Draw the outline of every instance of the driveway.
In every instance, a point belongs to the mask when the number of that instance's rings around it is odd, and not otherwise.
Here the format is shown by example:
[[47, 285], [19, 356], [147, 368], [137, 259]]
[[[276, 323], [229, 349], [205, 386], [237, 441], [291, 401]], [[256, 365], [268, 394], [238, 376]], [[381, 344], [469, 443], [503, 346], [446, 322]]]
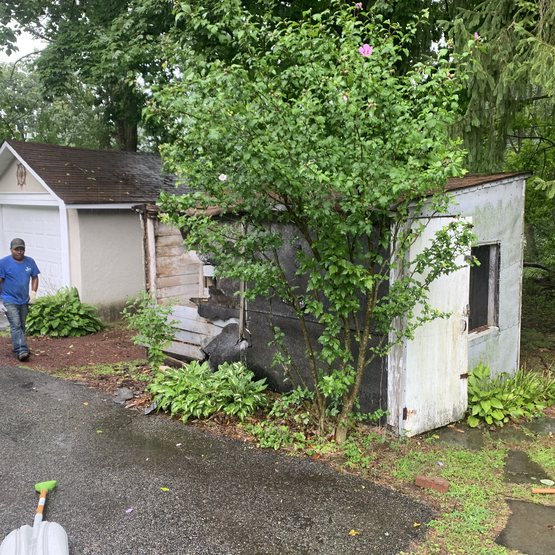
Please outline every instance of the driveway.
[[60, 523], [69, 535], [71, 555], [103, 554], [108, 555], [237, 555], [304, 555], [397, 554], [419, 539], [433, 515], [430, 509], [400, 494], [355, 477], [343, 474], [315, 461], [282, 456], [272, 451], [252, 450], [247, 444], [211, 435], [156, 415], [144, 416], [114, 403], [111, 398], [91, 389], [27, 369], [2, 366], [0, 376], [0, 539], [16, 528], [32, 522], [38, 496], [34, 491], [34, 483], [54, 479], [59, 483], [47, 499], [45, 519]]

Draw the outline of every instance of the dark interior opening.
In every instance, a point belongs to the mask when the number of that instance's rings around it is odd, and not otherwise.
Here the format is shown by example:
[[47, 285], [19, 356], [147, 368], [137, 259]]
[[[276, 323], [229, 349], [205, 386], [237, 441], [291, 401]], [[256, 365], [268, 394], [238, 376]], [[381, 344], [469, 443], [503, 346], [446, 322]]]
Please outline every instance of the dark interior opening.
[[479, 264], [471, 267], [470, 272], [470, 283], [469, 306], [470, 310], [469, 319], [469, 332], [485, 326], [492, 325], [497, 325], [497, 293], [498, 265], [498, 255], [499, 249], [498, 245], [484, 245], [472, 248], [471, 253], [473, 257], [478, 260]]

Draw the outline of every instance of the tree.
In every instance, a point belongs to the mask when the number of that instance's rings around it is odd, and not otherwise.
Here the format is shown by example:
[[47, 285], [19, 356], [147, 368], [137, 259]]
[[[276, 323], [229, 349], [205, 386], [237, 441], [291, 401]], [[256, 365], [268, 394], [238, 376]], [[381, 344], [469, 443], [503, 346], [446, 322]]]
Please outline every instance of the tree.
[[[172, 2], [168, 0], [150, 0], [146, 2], [138, 0], [95, 0], [79, 3], [68, 0], [53, 2], [43, 0], [21, 1], [14, 0], [0, 6], [0, 20], [5, 23], [11, 21], [17, 23], [16, 33], [24, 29], [48, 41], [48, 45], [37, 58], [37, 69], [46, 99], [54, 101], [71, 93], [76, 81], [93, 95], [92, 106], [100, 109], [111, 128], [118, 150], [136, 150], [138, 142], [138, 127], [142, 117], [142, 109], [148, 94], [148, 87], [153, 74], [159, 82], [163, 80], [162, 60], [157, 56], [159, 44], [168, 28], [173, 25]], [[6, 48], [13, 48], [13, 36], [3, 37]], [[139, 86], [132, 80], [136, 75], [140, 76]]]
[[101, 110], [92, 106], [92, 94], [88, 88], [74, 81], [72, 88], [64, 95], [52, 102], [44, 100], [38, 76], [32, 69], [32, 64], [24, 64], [20, 67], [15, 65], [0, 64], [0, 139], [11, 139], [37, 141], [45, 143], [88, 148], [105, 148], [109, 142], [109, 133]]
[[[174, 51], [171, 83], [157, 88], [147, 116], [168, 127], [173, 139], [161, 147], [167, 168], [197, 191], [187, 196], [163, 195], [160, 204], [167, 219], [187, 231], [186, 243], [216, 261], [218, 274], [248, 283], [246, 298], [275, 295], [294, 307], [305, 342], [312, 383], [304, 384], [279, 329], [275, 329], [276, 362], [281, 364], [295, 387], [309, 386], [314, 420], [322, 433], [329, 419], [336, 424], [336, 440], [341, 443], [347, 434], [346, 425], [356, 402], [365, 368], [427, 321], [441, 316], [429, 303], [425, 294], [431, 281], [458, 268], [455, 257], [468, 249], [472, 238], [469, 226], [453, 221], [387, 290], [388, 278], [424, 226], [410, 223], [429, 201], [432, 212], [445, 210], [450, 200], [441, 192], [448, 176], [461, 175], [462, 151], [445, 137], [445, 129], [457, 108], [457, 82], [445, 63], [418, 64], [404, 74], [395, 71], [420, 21], [408, 25], [406, 34], [376, 14], [334, 1], [326, 12], [306, 15], [300, 22], [276, 20], [271, 13], [253, 16], [244, 11], [239, 0], [225, 0], [221, 5], [225, 16], [215, 23], [181, 4], [177, 17], [189, 17], [193, 25], [203, 26], [236, 55], [230, 63], [207, 59], [191, 50]], [[295, 239], [305, 246], [296, 250], [297, 272], [289, 275], [283, 265], [284, 250], [291, 249], [283, 231], [285, 226], [295, 230]], [[317, 344], [312, 344], [307, 329], [307, 317], [316, 318], [324, 327]], [[225, 216], [218, 220], [207, 215], [207, 207], [222, 206]], [[395, 334], [394, 319], [405, 316], [408, 324]], [[378, 342], [371, 341], [372, 333], [382, 334]]]
[[489, 172], [502, 170], [508, 145], [508, 140], [519, 114], [525, 112], [531, 104], [549, 99], [553, 103], [553, 63], [555, 59], [555, 36], [552, 31], [555, 20], [555, 10], [553, 3], [540, 0], [486, 0], [476, 5], [458, 7], [452, 11], [452, 21], [446, 23], [450, 44], [456, 53], [466, 51], [469, 39], [475, 39], [472, 47], [473, 63], [468, 69], [469, 77], [465, 93], [460, 99], [464, 114], [454, 129], [454, 135], [464, 137], [464, 144], [468, 151], [467, 167], [474, 171]]

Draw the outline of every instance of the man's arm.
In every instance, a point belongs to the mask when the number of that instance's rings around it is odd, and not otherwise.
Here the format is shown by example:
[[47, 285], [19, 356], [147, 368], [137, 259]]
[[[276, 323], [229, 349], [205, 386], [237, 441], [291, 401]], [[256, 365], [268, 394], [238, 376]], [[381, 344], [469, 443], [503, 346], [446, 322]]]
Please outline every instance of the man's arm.
[[[32, 291], [37, 292], [39, 284], [39, 280], [38, 275], [32, 278], [31, 287]], [[0, 277], [0, 294], [1, 292], [1, 283], [2, 279]]]

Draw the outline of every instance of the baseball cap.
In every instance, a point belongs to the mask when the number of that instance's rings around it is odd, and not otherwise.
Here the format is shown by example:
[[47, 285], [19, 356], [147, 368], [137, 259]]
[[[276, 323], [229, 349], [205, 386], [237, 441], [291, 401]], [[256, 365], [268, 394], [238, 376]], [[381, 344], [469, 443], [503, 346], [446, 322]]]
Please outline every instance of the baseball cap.
[[19, 247], [25, 248], [25, 243], [23, 239], [19, 238], [15, 238], [11, 241], [10, 248], [12, 249], [21, 248]]

